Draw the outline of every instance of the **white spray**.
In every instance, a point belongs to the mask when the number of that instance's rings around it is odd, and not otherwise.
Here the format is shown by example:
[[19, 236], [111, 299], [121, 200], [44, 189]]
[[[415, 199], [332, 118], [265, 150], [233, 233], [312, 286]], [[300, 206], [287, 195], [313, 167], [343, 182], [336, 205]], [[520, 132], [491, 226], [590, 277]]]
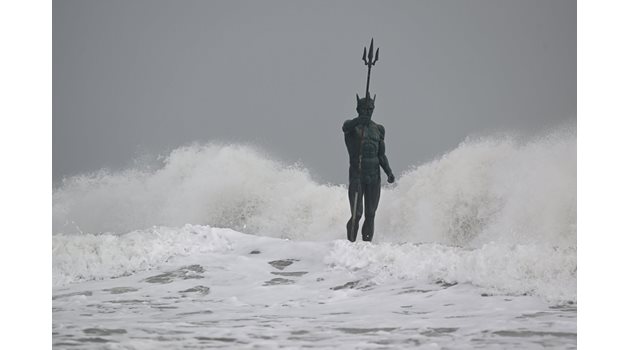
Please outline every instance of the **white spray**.
[[[442, 279], [488, 286], [512, 293], [533, 292], [552, 298], [574, 300], [576, 287], [576, 139], [574, 129], [555, 132], [524, 142], [512, 137], [491, 137], [465, 140], [454, 150], [435, 160], [411, 169], [402, 175], [397, 186], [383, 190], [376, 220], [374, 247], [336, 242], [327, 262], [339, 266], [368, 268], [379, 275], [405, 278]], [[156, 265], [166, 256], [196, 252], [203, 243], [187, 224], [231, 228], [237, 231], [263, 236], [325, 241], [345, 239], [345, 223], [351, 215], [346, 186], [314, 183], [306, 169], [280, 163], [249, 146], [206, 144], [177, 148], [154, 170], [129, 169], [121, 172], [101, 172], [69, 178], [53, 191], [53, 272], [57, 284], [79, 279], [99, 278]], [[418, 246], [413, 243], [430, 243]]]

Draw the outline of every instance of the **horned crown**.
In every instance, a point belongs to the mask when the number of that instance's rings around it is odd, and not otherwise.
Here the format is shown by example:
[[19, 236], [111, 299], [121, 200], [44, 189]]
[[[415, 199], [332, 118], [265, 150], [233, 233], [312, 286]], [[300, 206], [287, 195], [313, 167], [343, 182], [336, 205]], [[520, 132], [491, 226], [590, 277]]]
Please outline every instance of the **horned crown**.
[[357, 104], [357, 108], [369, 108], [374, 109], [374, 108], [376, 96], [375, 94], [373, 98], [370, 98], [370, 96], [369, 92], [368, 92], [365, 98], [359, 98], [359, 97], [358, 93], [356, 96]]

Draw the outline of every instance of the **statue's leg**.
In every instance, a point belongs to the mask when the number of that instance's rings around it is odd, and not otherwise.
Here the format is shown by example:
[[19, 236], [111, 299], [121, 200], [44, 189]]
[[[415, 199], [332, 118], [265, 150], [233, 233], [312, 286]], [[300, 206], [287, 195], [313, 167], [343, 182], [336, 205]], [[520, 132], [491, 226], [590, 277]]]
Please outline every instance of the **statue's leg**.
[[366, 217], [362, 229], [362, 237], [363, 241], [371, 241], [373, 237], [374, 231], [374, 223], [375, 215], [378, 205], [380, 198], [380, 181], [376, 181], [372, 183], [365, 186], [365, 213]]
[[354, 242], [356, 238], [358, 232], [359, 224], [363, 211], [363, 192], [360, 185], [359, 181], [351, 181], [348, 188], [348, 193], [350, 205], [352, 216], [347, 224], [347, 237], [349, 241]]

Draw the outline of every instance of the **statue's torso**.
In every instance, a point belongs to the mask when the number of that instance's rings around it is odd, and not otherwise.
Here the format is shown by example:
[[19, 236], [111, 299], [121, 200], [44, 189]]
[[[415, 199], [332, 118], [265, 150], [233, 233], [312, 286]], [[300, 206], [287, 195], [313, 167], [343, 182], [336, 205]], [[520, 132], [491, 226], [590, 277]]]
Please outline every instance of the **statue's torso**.
[[377, 124], [371, 120], [367, 126], [357, 125], [352, 132], [345, 133], [345, 143], [348, 151], [350, 162], [349, 176], [351, 182], [361, 179], [361, 183], [366, 184], [376, 182], [380, 182], [380, 172], [378, 155], [380, 142], [382, 138], [381, 132]]

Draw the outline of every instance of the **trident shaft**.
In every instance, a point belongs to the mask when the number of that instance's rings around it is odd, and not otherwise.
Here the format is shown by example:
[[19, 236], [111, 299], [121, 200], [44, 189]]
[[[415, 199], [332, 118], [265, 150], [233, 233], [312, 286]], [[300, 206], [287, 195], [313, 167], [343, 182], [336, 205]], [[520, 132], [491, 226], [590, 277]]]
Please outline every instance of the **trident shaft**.
[[[357, 206], [358, 202], [358, 195], [359, 191], [362, 191], [361, 181], [362, 159], [362, 152], [363, 142], [365, 127], [363, 127], [361, 131], [359, 151], [359, 165], [358, 163], [359, 181], [357, 191], [354, 196], [353, 210], [352, 215], [352, 231], [353, 239], [355, 239], [356, 215]], [[363, 56], [362, 58], [364, 62], [368, 67], [366, 90], [365, 99], [369, 98], [369, 86], [370, 82], [371, 70], [372, 66], [378, 61], [379, 55], [379, 49], [378, 47], [374, 56], [373, 47], [373, 37], [370, 44], [369, 53], [366, 47], [364, 47]]]

